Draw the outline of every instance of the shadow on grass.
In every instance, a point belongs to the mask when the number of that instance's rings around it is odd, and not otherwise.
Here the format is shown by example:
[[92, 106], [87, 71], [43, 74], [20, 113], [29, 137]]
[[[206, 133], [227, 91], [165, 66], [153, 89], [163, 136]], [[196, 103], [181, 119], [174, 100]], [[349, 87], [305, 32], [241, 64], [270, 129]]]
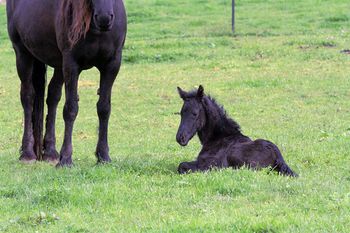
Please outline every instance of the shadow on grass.
[[109, 167], [120, 172], [131, 173], [135, 173], [141, 175], [151, 175], [160, 174], [167, 175], [178, 174], [177, 169], [178, 164], [172, 160], [155, 159], [150, 157], [146, 159], [137, 158], [115, 159], [112, 163], [108, 164], [100, 164], [95, 165], [96, 168], [100, 168]]

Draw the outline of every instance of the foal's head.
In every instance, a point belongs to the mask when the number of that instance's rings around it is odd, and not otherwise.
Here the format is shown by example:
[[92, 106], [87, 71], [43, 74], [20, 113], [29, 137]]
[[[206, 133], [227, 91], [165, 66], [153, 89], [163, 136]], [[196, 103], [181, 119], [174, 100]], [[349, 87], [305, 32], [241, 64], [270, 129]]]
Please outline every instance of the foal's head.
[[179, 128], [177, 134], [176, 139], [179, 144], [185, 147], [188, 143], [197, 132], [202, 129], [205, 124], [206, 118], [205, 114], [205, 110], [202, 103], [204, 95], [204, 88], [200, 85], [198, 89], [190, 92], [186, 92], [182, 90], [182, 89], [178, 87], [178, 91], [181, 98], [183, 99], [184, 103], [181, 110], [181, 120]]

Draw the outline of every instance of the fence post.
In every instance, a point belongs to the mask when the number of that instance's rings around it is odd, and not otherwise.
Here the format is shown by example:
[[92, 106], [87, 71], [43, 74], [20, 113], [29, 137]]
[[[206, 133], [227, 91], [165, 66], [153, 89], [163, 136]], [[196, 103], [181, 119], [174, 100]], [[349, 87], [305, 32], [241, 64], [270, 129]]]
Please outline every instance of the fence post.
[[232, 0], [232, 32], [236, 31], [235, 30], [235, 0]]

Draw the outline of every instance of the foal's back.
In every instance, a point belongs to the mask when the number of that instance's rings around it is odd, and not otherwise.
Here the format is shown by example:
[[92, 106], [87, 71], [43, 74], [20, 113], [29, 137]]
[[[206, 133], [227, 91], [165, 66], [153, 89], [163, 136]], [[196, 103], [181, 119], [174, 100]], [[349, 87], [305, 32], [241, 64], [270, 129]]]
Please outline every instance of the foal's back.
[[253, 168], [260, 168], [271, 167], [276, 170], [282, 174], [292, 176], [297, 176], [297, 174], [293, 172], [285, 162], [279, 149], [275, 144], [267, 140], [262, 139], [258, 139], [254, 141], [249, 141], [241, 143], [231, 143], [231, 144], [226, 151], [227, 157], [228, 166], [238, 168], [243, 166], [247, 166]]
[[229, 156], [228, 155], [228, 159], [230, 166], [234, 167], [238, 167], [242, 166], [246, 164], [253, 168], [266, 167], [274, 164], [277, 158], [277, 155], [275, 151], [274, 144], [266, 140], [259, 139], [254, 141], [249, 141], [241, 143], [232, 143], [226, 152]]

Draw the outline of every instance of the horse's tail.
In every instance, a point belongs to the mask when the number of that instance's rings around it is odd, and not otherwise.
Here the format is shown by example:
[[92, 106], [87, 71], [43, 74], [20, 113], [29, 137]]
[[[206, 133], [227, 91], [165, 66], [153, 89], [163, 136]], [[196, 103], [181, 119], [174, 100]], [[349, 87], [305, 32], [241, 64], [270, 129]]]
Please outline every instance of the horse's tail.
[[34, 151], [36, 155], [38, 160], [42, 160], [43, 152], [43, 133], [44, 111], [44, 99], [45, 95], [46, 77], [46, 65], [35, 59], [33, 66], [32, 78], [33, 82], [34, 92], [35, 93], [33, 106], [32, 119], [33, 130], [34, 142]]
[[286, 163], [284, 160], [280, 151], [276, 145], [274, 145], [274, 149], [277, 156], [277, 158], [275, 164], [275, 168], [280, 174], [288, 176], [297, 177], [298, 177], [298, 174], [293, 171], [292, 170]]

